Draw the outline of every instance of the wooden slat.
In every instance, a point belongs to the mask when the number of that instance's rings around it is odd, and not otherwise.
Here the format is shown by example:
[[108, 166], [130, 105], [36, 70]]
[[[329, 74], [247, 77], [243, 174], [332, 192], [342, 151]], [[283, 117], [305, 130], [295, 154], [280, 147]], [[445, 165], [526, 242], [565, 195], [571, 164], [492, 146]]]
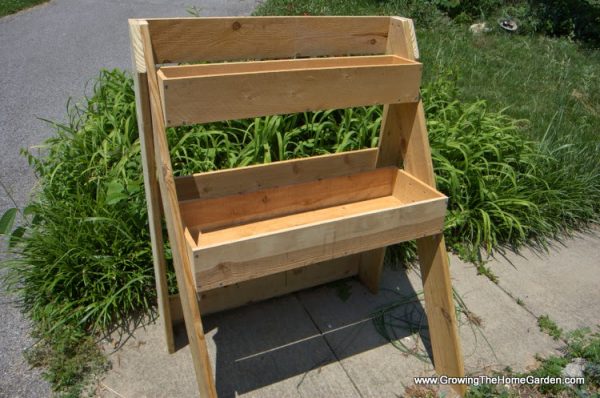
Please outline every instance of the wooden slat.
[[334, 154], [282, 161], [239, 168], [222, 170], [175, 178], [178, 196], [181, 201], [199, 199], [207, 199], [234, 194], [240, 194], [275, 187], [301, 183], [362, 172], [374, 169], [377, 155], [377, 148], [366, 149]]
[[168, 296], [167, 270], [164, 249], [160, 195], [156, 173], [153, 138], [152, 133], [152, 122], [148, 92], [148, 83], [146, 74], [139, 26], [137, 21], [130, 21], [130, 33], [132, 56], [132, 61], [134, 69], [134, 82], [138, 128], [140, 140], [143, 175], [149, 222], [150, 235], [153, 257], [154, 272], [156, 284], [158, 309], [161, 323], [164, 330], [167, 350], [170, 354], [175, 351], [173, 327]]
[[404, 58], [392, 55], [379, 55], [375, 56], [336, 57], [322, 58], [258, 61], [250, 62], [237, 62], [191, 65], [165, 66], [161, 67], [160, 71], [166, 79], [197, 77], [262, 72], [275, 72], [295, 70], [303, 70], [329, 68], [372, 66], [401, 65], [408, 65], [415, 64], [415, 62]]
[[[200, 294], [199, 305], [201, 310], [204, 315], [234, 308], [271, 298], [356, 275], [358, 271], [359, 255], [353, 255], [335, 259], [324, 263], [319, 263], [250, 280], [243, 282], [205, 291]], [[171, 295], [170, 300], [174, 322], [182, 321], [183, 317], [179, 295]]]
[[[245, 74], [223, 74], [168, 78], [163, 71], [159, 71], [165, 116], [168, 126], [202, 123], [230, 119], [238, 119], [259, 116], [378, 104], [414, 102], [418, 100], [422, 65], [418, 63], [406, 63], [398, 58], [389, 58], [395, 60], [385, 64], [369, 66], [360, 65], [356, 66], [347, 62], [339, 63], [338, 67], [319, 67], [323, 60], [317, 59], [303, 61], [317, 66], [301, 69], [287, 69], [254, 72]], [[197, 65], [192, 70], [202, 69], [202, 65]], [[294, 64], [294, 60], [282, 62]]]
[[[394, 118], [389, 116], [390, 105], [385, 103], [383, 112], [379, 143], [379, 150], [377, 162], [377, 167], [383, 167], [390, 166], [397, 167], [401, 165], [401, 160], [399, 126], [393, 125]], [[405, 25], [410, 25], [412, 28], [412, 20], [398, 17], [391, 17], [389, 22], [388, 35], [388, 40], [386, 44], [386, 54], [398, 56], [407, 59], [415, 59], [414, 52], [417, 47], [414, 34], [410, 37], [405, 37]], [[359, 272], [359, 276], [362, 282], [374, 293], [378, 292], [384, 264], [385, 248], [369, 251], [362, 254]]]
[[398, 171], [395, 184], [402, 186], [394, 191], [397, 196], [387, 196], [316, 210], [303, 212], [202, 233], [197, 247], [193, 249], [198, 289], [205, 289], [256, 277], [387, 245], [422, 236], [442, 230], [446, 201], [445, 197], [402, 171]]
[[140, 23], [140, 30], [148, 78], [148, 85], [151, 109], [156, 163], [160, 188], [174, 264], [191, 352], [196, 375], [196, 379], [201, 397], [216, 397], [217, 395], [200, 315], [191, 267], [184, 236], [184, 232], [181, 220], [166, 136], [163, 114], [150, 37], [147, 24]]
[[[417, 249], [420, 262], [426, 310], [435, 368], [438, 374], [459, 377], [464, 376], [464, 366], [452, 293], [448, 257], [442, 232], [417, 240]], [[404, 169], [431, 187], [436, 187], [423, 107], [422, 102], [408, 104], [392, 104], [385, 107], [380, 144], [380, 155], [377, 166], [395, 166], [402, 162]], [[416, 58], [418, 49], [413, 45], [414, 27], [406, 20], [392, 18], [390, 29], [390, 40], [388, 44], [399, 51], [403, 51], [403, 55], [409, 58]], [[454, 385], [455, 390], [463, 396], [466, 391], [466, 385]], [[395, 36], [394, 31], [398, 32]]]
[[385, 53], [389, 17], [226, 17], [224, 18], [198, 18], [148, 19], [149, 26], [156, 56], [156, 63], [175, 63], [205, 61], [224, 61], [254, 59], [264, 59], [377, 54]]
[[[437, 233], [443, 230], [443, 216], [445, 212], [445, 200], [441, 199], [431, 203], [422, 203], [406, 208], [393, 208], [383, 211], [377, 210], [361, 215], [299, 228], [293, 228], [261, 237], [252, 238], [204, 249], [195, 249], [195, 269], [214, 266], [210, 269], [198, 270], [196, 274], [197, 288], [202, 291], [267, 275], [339, 257], [362, 252], [412, 239]], [[394, 204], [389, 197], [384, 200], [373, 200], [380, 202], [387, 201], [389, 206]], [[320, 214], [306, 214], [307, 218], [312, 221], [313, 215], [318, 216]]]
[[185, 225], [203, 232], [226, 227], [279, 217], [286, 215], [387, 196], [391, 196], [397, 168], [383, 168], [381, 169], [345, 176], [324, 179], [281, 187], [270, 188], [248, 193], [224, 196], [219, 198], [184, 202], [180, 204], [181, 213]]

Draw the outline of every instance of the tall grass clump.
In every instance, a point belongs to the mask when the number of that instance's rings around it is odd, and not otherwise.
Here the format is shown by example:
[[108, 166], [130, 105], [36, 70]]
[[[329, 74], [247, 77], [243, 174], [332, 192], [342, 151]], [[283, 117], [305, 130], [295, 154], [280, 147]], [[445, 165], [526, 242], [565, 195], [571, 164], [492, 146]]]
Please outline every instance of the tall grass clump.
[[22, 225], [13, 233], [9, 248], [15, 256], [4, 262], [8, 286], [17, 292], [22, 308], [34, 322], [34, 336], [41, 340], [29, 353], [32, 363], [47, 365], [47, 376], [57, 390], [78, 388], [85, 375], [92, 370], [88, 365], [90, 359], [101, 357], [94, 343], [84, 336], [110, 331], [114, 326], [128, 321], [131, 315], [151, 312], [155, 297], [151, 264], [151, 250], [147, 243], [149, 238], [139, 156], [140, 152], [136, 123], [132, 82], [122, 71], [101, 72], [91, 96], [82, 107], [69, 103], [67, 120], [64, 124], [52, 123], [55, 135], [39, 148], [39, 156], [29, 151], [24, 152], [38, 178], [34, 196], [22, 215]]
[[453, 249], [473, 260], [481, 260], [480, 249], [489, 252], [502, 246], [518, 247], [527, 243], [546, 244], [548, 239], [598, 220], [600, 199], [600, 165], [598, 161], [599, 147], [561, 144], [548, 137], [538, 143], [529, 140], [520, 130], [520, 122], [501, 112], [490, 112], [484, 100], [468, 103], [459, 102], [456, 83], [451, 79], [438, 79], [423, 89], [434, 165], [439, 189], [450, 197], [446, 222], [446, 237]]

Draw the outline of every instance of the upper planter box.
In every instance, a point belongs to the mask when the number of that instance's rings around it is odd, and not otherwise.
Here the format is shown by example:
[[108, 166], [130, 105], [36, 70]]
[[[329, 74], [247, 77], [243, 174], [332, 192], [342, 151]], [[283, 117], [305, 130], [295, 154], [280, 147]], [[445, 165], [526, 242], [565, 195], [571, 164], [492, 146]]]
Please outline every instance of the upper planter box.
[[368, 105], [413, 102], [418, 102], [422, 67], [420, 63], [392, 55], [358, 56], [207, 64], [160, 67], [158, 74], [165, 119], [167, 126], [174, 126], [232, 119], [248, 118], [273, 114], [280, 114]]

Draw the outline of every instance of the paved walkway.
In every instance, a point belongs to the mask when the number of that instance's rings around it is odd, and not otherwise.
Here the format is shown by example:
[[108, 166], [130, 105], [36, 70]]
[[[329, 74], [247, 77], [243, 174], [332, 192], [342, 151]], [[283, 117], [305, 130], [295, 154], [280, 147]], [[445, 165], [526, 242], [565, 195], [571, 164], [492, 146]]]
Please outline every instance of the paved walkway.
[[[207, 317], [205, 323], [213, 368], [220, 397], [246, 396], [251, 397], [399, 397], [415, 375], [432, 375], [433, 369], [428, 357], [423, 361], [399, 351], [377, 333], [370, 316], [374, 310], [399, 299], [398, 293], [409, 296], [421, 290], [421, 282], [415, 271], [386, 271], [383, 284], [386, 290], [374, 297], [358, 281], [348, 280], [351, 294], [347, 301], [341, 300], [336, 287], [324, 286]], [[568, 240], [544, 255], [527, 250], [518, 255], [511, 253], [488, 264], [500, 277], [498, 286], [482, 276], [477, 276], [474, 267], [452, 256], [451, 270], [454, 287], [481, 326], [477, 327], [461, 315], [460, 330], [467, 372], [476, 374], [509, 366], [516, 370], [524, 370], [536, 365], [535, 354], [554, 355], [561, 344], [539, 330], [536, 317], [546, 314], [566, 330], [587, 326], [593, 327], [600, 323], [600, 235], [588, 234]], [[173, 355], [165, 354], [160, 327], [151, 324], [145, 330], [140, 329], [124, 349], [112, 355], [113, 368], [98, 385], [98, 394], [103, 397], [189, 397], [197, 393], [188, 346]], [[420, 305], [402, 306], [392, 314], [399, 318], [420, 320], [424, 312]], [[408, 348], [423, 347], [421, 337], [397, 328], [398, 337]], [[518, 297], [525, 305], [517, 304]]]
[[[0, 60], [2, 64], [0, 79], [0, 179], [20, 205], [24, 204], [35, 181], [25, 159], [19, 155], [20, 148], [38, 145], [52, 134], [52, 129], [37, 117], [52, 120], [64, 120], [68, 97], [81, 98], [86, 84], [97, 75], [101, 68], [130, 68], [129, 40], [127, 19], [135, 17], [187, 16], [186, 7], [194, 4], [204, 16], [249, 14], [256, 6], [257, 0], [53, 0], [48, 3], [0, 19]], [[0, 397], [42, 397], [50, 395], [48, 385], [40, 379], [38, 372], [29, 370], [22, 358], [22, 350], [32, 343], [27, 336], [29, 328], [0, 285]], [[4, 191], [0, 187], [0, 214], [13, 205]]]

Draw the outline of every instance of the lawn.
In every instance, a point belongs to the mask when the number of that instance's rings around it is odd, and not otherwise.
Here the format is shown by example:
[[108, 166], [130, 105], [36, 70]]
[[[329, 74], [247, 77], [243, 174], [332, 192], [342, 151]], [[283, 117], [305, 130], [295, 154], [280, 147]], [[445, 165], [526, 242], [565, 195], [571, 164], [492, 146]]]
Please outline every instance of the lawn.
[[48, 1], [49, 0], [0, 0], [0, 17], [15, 13], [19, 11]]

